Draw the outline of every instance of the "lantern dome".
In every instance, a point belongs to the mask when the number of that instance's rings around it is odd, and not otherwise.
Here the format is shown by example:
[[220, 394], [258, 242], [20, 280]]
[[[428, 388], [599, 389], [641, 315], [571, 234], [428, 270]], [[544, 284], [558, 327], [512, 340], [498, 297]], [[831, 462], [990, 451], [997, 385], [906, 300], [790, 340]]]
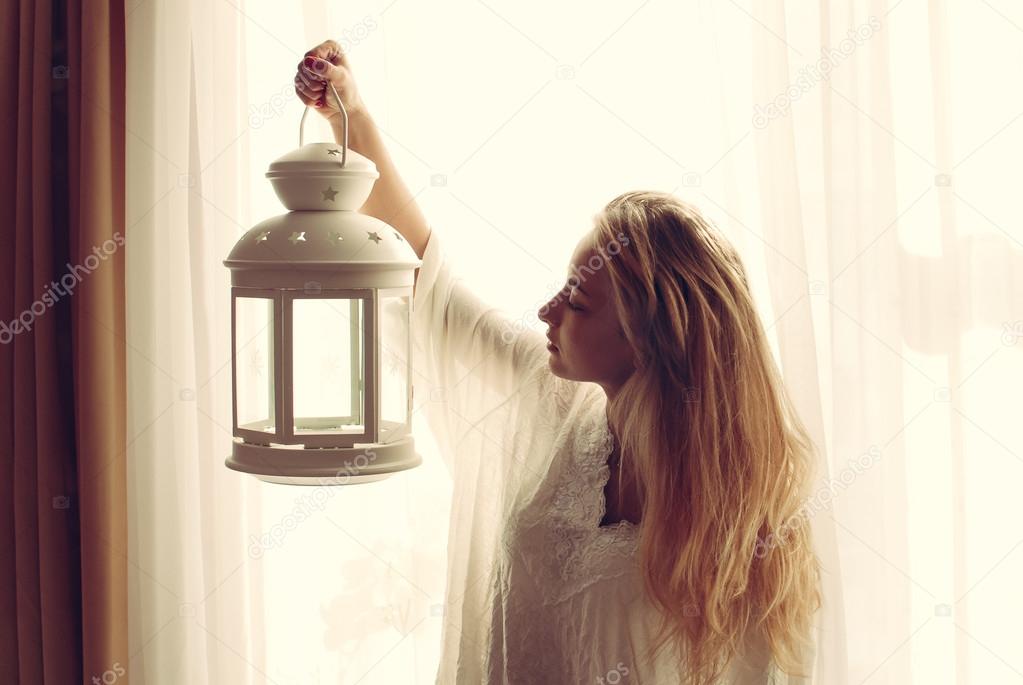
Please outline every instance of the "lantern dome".
[[235, 284], [256, 287], [303, 287], [311, 275], [326, 287], [355, 287], [356, 283], [368, 287], [385, 287], [411, 284], [407, 275], [421, 263], [413, 249], [395, 229], [381, 220], [352, 211], [319, 211], [299, 210], [269, 218], [257, 224], [242, 236], [231, 251], [224, 263], [233, 270]]
[[358, 210], [369, 196], [375, 181], [379, 176], [374, 163], [364, 156], [341, 145], [313, 141], [285, 154], [270, 164], [266, 175], [283, 205], [290, 210]]

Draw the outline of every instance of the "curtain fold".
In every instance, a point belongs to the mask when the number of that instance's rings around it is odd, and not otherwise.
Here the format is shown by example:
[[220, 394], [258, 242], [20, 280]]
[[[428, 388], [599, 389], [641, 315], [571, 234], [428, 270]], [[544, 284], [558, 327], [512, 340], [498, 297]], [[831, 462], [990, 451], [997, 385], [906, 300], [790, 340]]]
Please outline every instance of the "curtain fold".
[[235, 67], [243, 61], [243, 16], [233, 4], [192, 1], [180, 3], [140, 3], [130, 16], [127, 37], [128, 120], [127, 359], [129, 408], [128, 425], [129, 540], [129, 580], [132, 681], [152, 685], [280, 682], [265, 666], [262, 568], [257, 554], [250, 554], [251, 538], [259, 539], [257, 484], [223, 467], [231, 445], [230, 377], [231, 369], [229, 274], [222, 262], [248, 217], [245, 73]]
[[0, 538], [0, 659], [9, 677], [20, 683], [64, 684], [123, 674], [127, 664], [126, 539], [123, 261], [117, 236], [124, 237], [123, 7], [97, 0], [71, 6], [43, 1], [3, 4], [0, 90], [14, 106], [6, 108], [0, 136], [0, 212], [0, 269], [5, 287], [0, 288]]
[[124, 3], [107, 0], [88, 0], [67, 4], [68, 20], [70, 217], [72, 264], [83, 267], [83, 281], [72, 299], [72, 330], [76, 436], [80, 498], [83, 668], [87, 683], [95, 676], [104, 681], [125, 675], [130, 657], [128, 653], [126, 435], [125, 278], [125, 138], [125, 42]]
[[[754, 213], [763, 229], [764, 243], [772, 248], [762, 252], [767, 274], [771, 311], [779, 313], [771, 323], [771, 333], [777, 338], [777, 358], [787, 390], [818, 449], [815, 486], [810, 491], [815, 493], [832, 478], [824, 419], [822, 379], [816, 355], [806, 354], [823, 346], [814, 327], [812, 301], [806, 297], [811, 288], [813, 256], [810, 251], [812, 224], [802, 210], [806, 200], [805, 169], [801, 168], [797, 147], [808, 143], [801, 139], [792, 119], [776, 122], [754, 134], [756, 173], [761, 182], [760, 205]], [[833, 521], [805, 509], [811, 524], [815, 547], [820, 562], [823, 605], [816, 624], [816, 652], [810, 662], [812, 676], [804, 682], [845, 685], [848, 675], [842, 572]], [[793, 69], [784, 2], [765, 6], [759, 20], [777, 28], [774, 36], [769, 31], [752, 31], [752, 102], [769, 102], [780, 92], [785, 92]], [[793, 32], [801, 38], [813, 31], [812, 22], [797, 23]], [[821, 44], [827, 44], [829, 27], [825, 24]]]
[[125, 369], [125, 246], [125, 40], [124, 3], [105, 0], [86, 0], [68, 3], [69, 91], [69, 146], [71, 189], [70, 223], [73, 259], [88, 271], [73, 301], [73, 328], [76, 424], [79, 488], [81, 495], [83, 665], [86, 679], [125, 675], [128, 666], [127, 521], [126, 459], [127, 453], [127, 391]]
[[3, 4], [0, 91], [13, 106], [5, 108], [0, 135], [0, 175], [2, 224], [0, 254], [3, 283], [0, 293], [0, 454], [3, 472], [0, 483], [0, 661], [14, 680], [26, 683], [74, 682], [80, 678], [81, 643], [78, 599], [79, 571], [73, 411], [69, 379], [60, 363], [70, 355], [69, 327], [70, 305], [66, 300], [41, 300], [51, 281], [58, 276], [58, 265], [68, 257], [68, 234], [54, 222], [65, 216], [66, 175], [55, 177], [51, 153], [59, 144], [59, 121], [52, 118], [53, 105], [65, 98], [63, 84], [53, 80], [50, 71], [54, 9], [49, 2]]

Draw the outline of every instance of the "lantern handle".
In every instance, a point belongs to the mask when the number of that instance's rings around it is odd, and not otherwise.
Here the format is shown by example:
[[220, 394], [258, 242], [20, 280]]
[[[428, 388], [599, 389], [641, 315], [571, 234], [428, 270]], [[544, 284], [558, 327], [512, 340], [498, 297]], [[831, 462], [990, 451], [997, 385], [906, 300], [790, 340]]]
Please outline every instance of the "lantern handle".
[[[340, 165], [343, 169], [346, 165], [348, 146], [348, 114], [332, 82], [327, 81], [327, 84], [334, 97], [337, 102], [342, 118], [343, 127], [342, 138], [342, 153], [340, 161]], [[303, 147], [304, 135], [304, 122], [311, 107], [305, 106], [300, 122], [299, 141], [299, 147]]]

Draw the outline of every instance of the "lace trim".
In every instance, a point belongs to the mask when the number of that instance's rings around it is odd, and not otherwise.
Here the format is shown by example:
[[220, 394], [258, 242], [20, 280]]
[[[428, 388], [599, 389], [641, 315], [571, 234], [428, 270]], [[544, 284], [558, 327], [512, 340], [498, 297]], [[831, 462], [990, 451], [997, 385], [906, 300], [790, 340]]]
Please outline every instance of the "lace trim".
[[606, 500], [604, 496], [604, 489], [610, 479], [610, 467], [607, 462], [614, 447], [614, 438], [606, 419], [606, 414], [602, 413], [602, 419], [598, 423], [604, 436], [599, 449], [594, 452], [595, 456], [598, 460], [596, 465], [599, 489], [597, 499], [599, 503], [599, 513], [595, 523], [601, 531], [614, 531], [619, 528], [638, 532], [638, 527], [630, 521], [624, 520], [605, 526], [599, 526], [606, 513]]
[[[572, 668], [568, 655], [559, 649], [539, 649], [559, 645], [572, 617], [542, 616], [537, 613], [537, 596], [542, 607], [552, 608], [569, 600], [597, 582], [623, 576], [634, 569], [638, 526], [627, 521], [604, 527], [598, 525], [605, 514], [604, 489], [611, 474], [607, 462], [614, 445], [603, 404], [588, 398], [575, 426], [560, 449], [562, 467], [554, 478], [546, 505], [520, 518], [506, 531], [505, 550], [531, 578], [536, 594], [509, 596], [496, 630], [509, 626], [514, 628], [502, 634], [505, 642], [503, 666], [526, 682], [548, 682], [551, 675]], [[494, 591], [503, 594], [506, 579], [502, 579]]]
[[552, 498], [546, 534], [554, 552], [555, 570], [558, 582], [551, 583], [546, 604], [563, 602], [597, 581], [618, 577], [633, 569], [638, 526], [624, 520], [608, 526], [599, 525], [606, 512], [604, 489], [610, 477], [610, 468], [606, 463], [614, 446], [613, 436], [607, 423], [605, 410], [600, 404], [595, 427], [588, 424], [578, 431], [573, 457], [561, 474]]

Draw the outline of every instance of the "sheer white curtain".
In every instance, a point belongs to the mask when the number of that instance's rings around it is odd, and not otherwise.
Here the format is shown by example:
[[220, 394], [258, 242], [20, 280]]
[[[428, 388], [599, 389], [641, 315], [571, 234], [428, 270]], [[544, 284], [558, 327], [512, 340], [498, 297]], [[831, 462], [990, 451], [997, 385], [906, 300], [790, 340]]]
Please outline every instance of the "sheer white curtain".
[[[301, 107], [291, 90], [294, 67], [306, 49], [328, 37], [346, 44], [368, 102], [412, 191], [479, 293], [536, 327], [535, 309], [560, 285], [572, 248], [602, 204], [627, 188], [667, 189], [698, 204], [725, 229], [744, 255], [786, 381], [825, 458], [810, 509], [827, 581], [815, 683], [1008, 682], [1023, 672], [1009, 617], [1023, 610], [1023, 595], [1010, 583], [1022, 571], [1018, 405], [1002, 380], [1020, 377], [1023, 331], [1020, 208], [1013, 200], [1023, 178], [1013, 154], [1023, 142], [1023, 92], [1009, 85], [1023, 52], [1023, 10], [1007, 0], [633, 3], [346, 3], [343, 11], [324, 3], [193, 2], [134, 4], [128, 18], [129, 129], [128, 278], [131, 552], [133, 683], [432, 683], [444, 621], [441, 611], [450, 484], [419, 412], [415, 428], [425, 465], [380, 483], [324, 492], [265, 485], [222, 467], [230, 448], [229, 275], [221, 262], [243, 229], [282, 210], [263, 175], [269, 161], [296, 146]], [[312, 120], [305, 139], [326, 138], [328, 130]]]
[[[436, 669], [441, 619], [434, 607], [442, 601], [446, 520], [443, 467], [431, 463], [410, 475], [349, 489], [270, 486], [224, 468], [223, 461], [230, 452], [231, 400], [229, 271], [221, 264], [242, 231], [261, 219], [284, 212], [263, 175], [270, 161], [297, 146], [302, 107], [293, 94], [293, 71], [308, 47], [349, 27], [326, 14], [325, 4], [248, 6], [220, 2], [142, 3], [132, 9], [128, 25], [130, 216], [132, 225], [128, 294], [132, 450], [130, 455], [132, 664], [132, 682], [177, 684], [355, 682], [368, 673], [363, 682], [430, 682]], [[320, 121], [307, 122], [306, 141], [330, 134]], [[413, 490], [432, 493], [432, 498], [409, 498]], [[344, 19], [355, 22], [374, 9]]]

